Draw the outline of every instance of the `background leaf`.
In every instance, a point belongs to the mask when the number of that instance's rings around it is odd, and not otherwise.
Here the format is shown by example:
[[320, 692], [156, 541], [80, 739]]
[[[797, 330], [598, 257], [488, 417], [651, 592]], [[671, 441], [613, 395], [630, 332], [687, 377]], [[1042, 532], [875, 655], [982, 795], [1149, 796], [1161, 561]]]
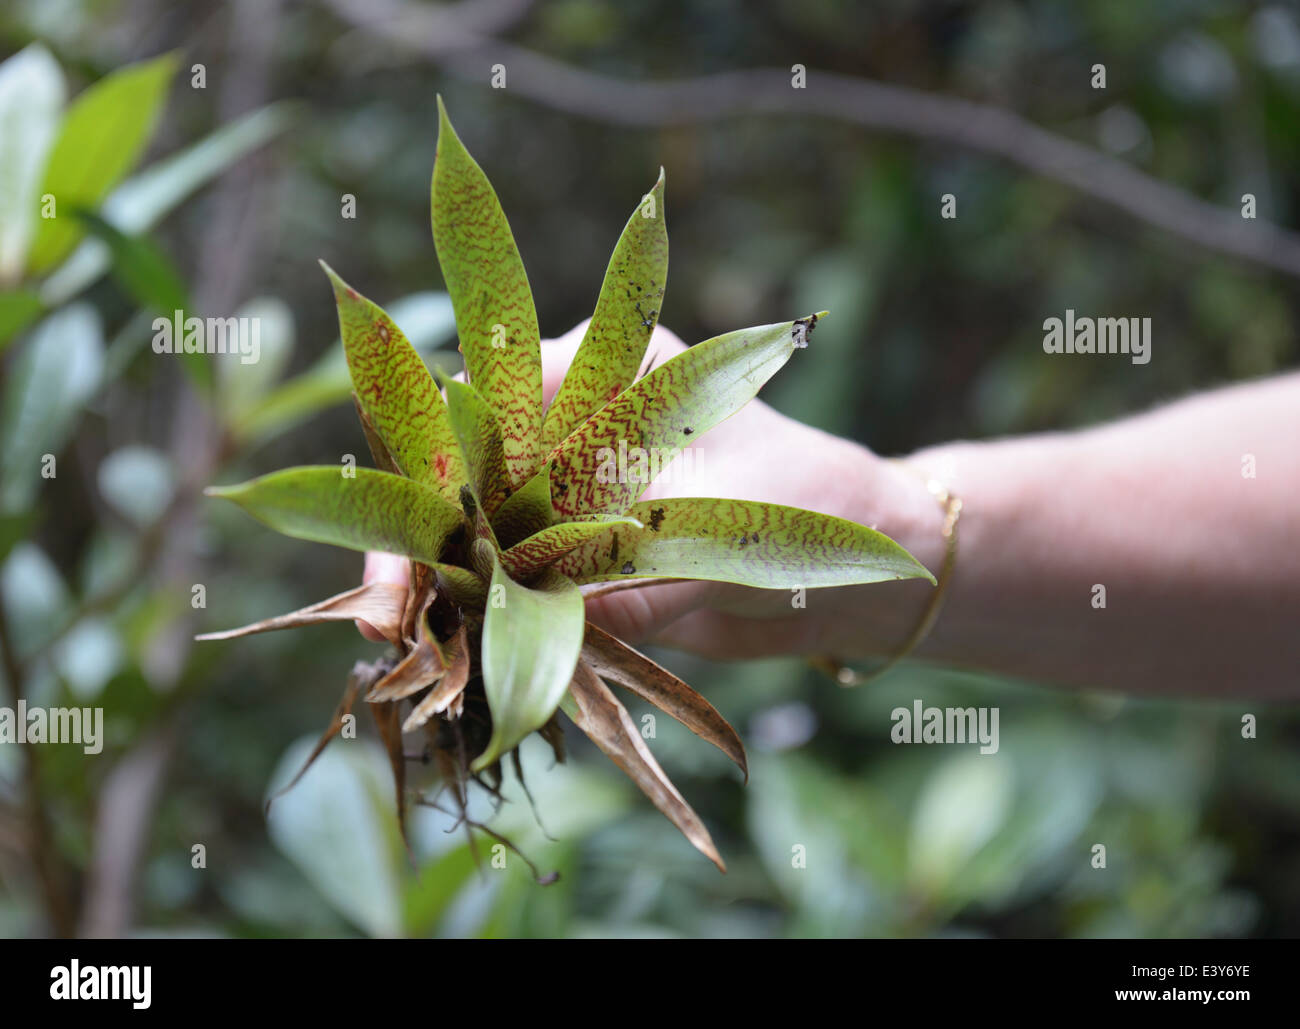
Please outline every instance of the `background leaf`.
[[[399, 873], [389, 842], [388, 815], [379, 798], [389, 796], [391, 775], [384, 758], [372, 744], [354, 740], [337, 740], [321, 754], [301, 781], [291, 790], [276, 798], [266, 818], [272, 840], [303, 872], [330, 903], [361, 930], [373, 937], [402, 936], [404, 922]], [[272, 776], [272, 796], [282, 783], [287, 783], [309, 755], [315, 740], [306, 736], [286, 751]]]
[[[101, 205], [100, 212], [104, 220], [129, 236], [146, 233], [201, 186], [246, 155], [282, 133], [292, 123], [294, 107], [287, 103], [277, 103], [254, 111], [214, 130], [207, 136], [153, 164], [119, 185]], [[41, 300], [50, 308], [66, 302], [104, 275], [112, 259], [107, 245], [99, 239], [85, 239], [41, 284]]]
[[89, 305], [77, 304], [53, 314], [39, 325], [7, 376], [0, 436], [6, 441], [0, 459], [0, 511], [20, 510], [32, 502], [41, 476], [42, 456], [49, 453], [57, 456], [73, 429], [81, 411], [100, 386], [104, 360], [104, 347], [100, 315]]
[[38, 220], [38, 188], [48, 153], [56, 133], [65, 96], [65, 86], [62, 72], [48, 50], [35, 42], [0, 64], [0, 286], [17, 281], [21, 275]]
[[72, 212], [79, 207], [94, 207], [139, 159], [156, 125], [178, 59], [171, 54], [113, 71], [84, 91], [71, 105], [50, 154], [40, 193], [54, 195], [58, 217], [41, 219], [29, 256], [29, 270], [37, 275], [49, 269], [69, 252], [83, 233]]

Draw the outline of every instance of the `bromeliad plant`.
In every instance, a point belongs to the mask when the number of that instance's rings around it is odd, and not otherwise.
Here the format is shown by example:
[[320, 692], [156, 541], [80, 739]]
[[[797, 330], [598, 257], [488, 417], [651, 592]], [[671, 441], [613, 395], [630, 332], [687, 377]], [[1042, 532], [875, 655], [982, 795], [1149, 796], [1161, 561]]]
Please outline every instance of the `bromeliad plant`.
[[329, 267], [358, 414], [378, 469], [293, 468], [208, 493], [230, 499], [281, 534], [349, 548], [393, 552], [411, 559], [410, 585], [368, 584], [294, 613], [203, 638], [218, 639], [330, 620], [364, 619], [394, 645], [397, 654], [373, 665], [357, 664], [338, 710], [303, 771], [330, 741], [363, 691], [390, 755], [401, 819], [405, 808], [404, 734], [418, 733], [463, 812], [472, 780], [497, 795], [507, 755], [522, 779], [517, 747], [536, 730], [564, 760], [559, 708], [623, 770], [702, 853], [726, 870], [706, 828], [660, 768], [608, 681], [652, 703], [727, 754], [747, 774], [744, 748], [736, 732], [709, 702], [662, 667], [585, 620], [583, 585], [679, 579], [714, 580], [761, 588], [826, 587], [931, 575], [893, 540], [858, 524], [800, 509], [731, 499], [666, 499], [637, 503], [646, 485], [608, 474], [607, 455], [620, 447], [677, 450], [738, 410], [807, 341], [820, 315], [733, 332], [702, 342], [638, 378], [664, 293], [668, 254], [662, 176], [633, 212], [612, 255], [591, 322], [560, 390], [544, 408], [538, 325], [528, 280], [509, 227], [489, 181], [458, 139], [439, 100], [440, 130], [432, 183], [432, 235], [454, 310], [468, 381], [445, 381], [441, 392], [422, 360], [384, 311], [351, 288]]

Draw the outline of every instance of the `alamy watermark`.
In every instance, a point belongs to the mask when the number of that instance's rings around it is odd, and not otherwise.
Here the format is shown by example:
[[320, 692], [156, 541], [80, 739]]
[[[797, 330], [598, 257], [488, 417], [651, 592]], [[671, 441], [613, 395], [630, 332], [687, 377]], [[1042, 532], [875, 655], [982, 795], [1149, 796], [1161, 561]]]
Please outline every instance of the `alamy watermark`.
[[75, 958], [67, 965], [56, 965], [51, 970], [50, 998], [56, 1000], [114, 1000], [131, 1001], [133, 1009], [142, 1010], [151, 1007], [151, 966], [111, 966], [83, 965]]
[[0, 744], [25, 744], [46, 743], [82, 745], [85, 755], [99, 754], [103, 747], [103, 708], [47, 708], [27, 705], [25, 699], [19, 699], [16, 708], [0, 707]]
[[171, 319], [160, 317], [154, 319], [152, 349], [156, 354], [225, 354], [238, 355], [242, 364], [256, 364], [260, 359], [260, 318], [254, 317], [200, 318], [196, 316], [185, 317], [183, 311], [176, 309]]
[[1151, 317], [1107, 318], [1077, 317], [1072, 309], [1067, 309], [1064, 319], [1051, 317], [1043, 322], [1043, 351], [1050, 354], [1129, 354], [1134, 365], [1146, 365], [1151, 359]]
[[915, 699], [912, 708], [898, 707], [891, 712], [891, 720], [895, 723], [890, 733], [893, 743], [955, 744], [980, 743], [980, 754], [995, 755], [999, 749], [999, 708], [951, 708], [925, 707], [921, 699]]
[[599, 463], [596, 472], [597, 481], [605, 484], [616, 482], [648, 485], [652, 482], [689, 481], [702, 472], [702, 453], [700, 448], [690, 447], [653, 448], [629, 447], [626, 440], [619, 440], [617, 448], [603, 447], [597, 451], [596, 458]]

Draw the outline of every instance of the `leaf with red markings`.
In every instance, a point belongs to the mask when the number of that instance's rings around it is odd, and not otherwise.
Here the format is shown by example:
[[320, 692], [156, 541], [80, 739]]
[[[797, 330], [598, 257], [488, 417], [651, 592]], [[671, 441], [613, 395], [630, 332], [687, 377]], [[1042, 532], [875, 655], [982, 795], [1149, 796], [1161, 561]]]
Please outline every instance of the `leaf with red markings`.
[[593, 316], [559, 390], [548, 408], [543, 426], [543, 449], [549, 451], [578, 425], [622, 392], [636, 377], [662, 307], [668, 264], [668, 241], [664, 211], [664, 174], [662, 168], [657, 182], [632, 213], [611, 257]]
[[503, 547], [508, 547], [552, 524], [556, 519], [550, 496], [550, 464], [545, 464], [524, 486], [512, 493], [496, 512], [492, 520], [494, 530]]
[[[774, 504], [727, 499], [675, 498], [634, 503], [627, 514], [643, 523], [643, 528], [617, 528], [579, 545], [555, 562], [555, 570], [581, 584], [632, 578], [674, 578], [721, 581], [762, 588], [829, 587], [912, 578], [935, 578], [901, 546], [882, 534], [854, 522], [811, 511]], [[616, 534], [620, 542], [616, 550], [610, 545]]]
[[438, 564], [447, 536], [463, 522], [463, 514], [432, 488], [406, 478], [366, 468], [352, 469], [352, 477], [345, 477], [338, 466], [309, 466], [281, 470], [235, 486], [207, 488], [205, 494], [232, 500], [268, 526], [285, 535], [361, 551], [376, 550], [399, 554], [431, 565]]
[[610, 463], [622, 448], [660, 455], [664, 464], [700, 435], [740, 409], [788, 359], [794, 350], [806, 345], [808, 335], [822, 313], [804, 319], [740, 330], [698, 344], [649, 372], [579, 426], [552, 451], [551, 487], [555, 509], [563, 516], [602, 513], [623, 514], [649, 484], [627, 475], [609, 473]]
[[402, 474], [438, 489], [444, 498], [456, 504], [465, 476], [460, 453], [443, 398], [422, 358], [387, 313], [346, 284], [323, 260], [320, 264], [331, 281], [336, 300], [341, 336], [358, 404]]
[[631, 518], [612, 518], [593, 521], [558, 523], [540, 531], [511, 547], [501, 554], [502, 565], [515, 579], [527, 579], [555, 562], [581, 544], [598, 536], [604, 537], [622, 527], [641, 528], [641, 523]]
[[509, 477], [505, 461], [501, 428], [488, 403], [471, 385], [448, 379], [445, 383], [451, 425], [464, 458], [468, 481], [479, 509], [490, 519], [511, 493]]
[[469, 380], [489, 405], [500, 424], [511, 486], [520, 487], [535, 473], [539, 463], [543, 397], [538, 325], [532, 294], [515, 241], [492, 185], [457, 137], [439, 97], [439, 136], [431, 191], [432, 229], [439, 262], [452, 301]]

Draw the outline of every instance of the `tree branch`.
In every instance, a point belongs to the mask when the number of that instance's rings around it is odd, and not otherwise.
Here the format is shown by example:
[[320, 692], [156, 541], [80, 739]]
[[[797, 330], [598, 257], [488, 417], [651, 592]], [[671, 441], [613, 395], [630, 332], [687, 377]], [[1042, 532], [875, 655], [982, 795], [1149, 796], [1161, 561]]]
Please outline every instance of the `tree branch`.
[[[407, 50], [427, 56], [457, 76], [483, 83], [492, 63], [507, 67], [509, 91], [569, 114], [620, 125], [678, 125], [713, 121], [741, 115], [774, 114], [839, 120], [880, 132], [961, 147], [990, 156], [1056, 181], [1208, 251], [1223, 253], [1300, 278], [1300, 235], [1266, 222], [1241, 218], [1236, 210], [1213, 205], [1097, 150], [1041, 128], [1014, 113], [993, 106], [825, 71], [809, 70], [806, 89], [792, 89], [789, 69], [754, 69], [666, 82], [632, 82], [582, 70], [522, 47], [490, 37], [458, 17], [463, 4], [435, 9], [409, 7], [403, 0], [324, 0], [327, 6], [347, 22]], [[498, 0], [493, 9], [511, 6]]]

